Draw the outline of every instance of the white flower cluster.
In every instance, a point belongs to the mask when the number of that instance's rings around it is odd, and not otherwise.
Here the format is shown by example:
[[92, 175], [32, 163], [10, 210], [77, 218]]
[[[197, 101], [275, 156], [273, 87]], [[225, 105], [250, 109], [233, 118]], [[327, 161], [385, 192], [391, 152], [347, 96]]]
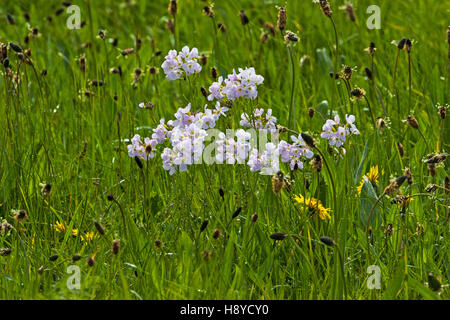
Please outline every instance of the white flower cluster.
[[252, 99], [256, 98], [258, 94], [257, 90], [257, 86], [263, 83], [264, 79], [261, 75], [256, 75], [254, 67], [244, 69], [238, 68], [239, 73], [237, 74], [234, 69], [232, 74], [228, 75], [225, 80], [221, 75], [218, 79], [218, 81], [213, 83], [209, 88], [210, 94], [208, 97], [209, 102], [215, 99], [220, 101], [225, 98], [229, 100], [234, 100], [240, 97]]

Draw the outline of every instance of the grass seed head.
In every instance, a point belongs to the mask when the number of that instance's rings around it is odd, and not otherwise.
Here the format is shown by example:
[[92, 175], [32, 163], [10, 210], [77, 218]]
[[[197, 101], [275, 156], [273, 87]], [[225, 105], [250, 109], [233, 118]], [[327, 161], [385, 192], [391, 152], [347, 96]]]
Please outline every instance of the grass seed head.
[[95, 261], [93, 257], [87, 257], [86, 259], [86, 263], [87, 263], [89, 267], [93, 267], [95, 265]]
[[18, 53], [21, 53], [23, 51], [22, 47], [17, 44], [13, 43], [14, 42], [9, 42], [9, 45], [11, 49]]
[[117, 255], [119, 253], [120, 249], [120, 241], [118, 240], [113, 240], [111, 248], [111, 252], [115, 255]]
[[50, 262], [51, 260], [52, 262], [57, 260], [59, 256], [56, 254], [49, 257]]
[[17, 210], [16, 214], [14, 216], [14, 220], [18, 222], [22, 222], [27, 219], [27, 212], [25, 210], [21, 209], [19, 210]]
[[99, 222], [95, 221], [94, 222], [95, 227], [100, 235], [104, 235], [105, 234], [105, 230], [104, 228]]
[[221, 230], [219, 229], [215, 229], [213, 232], [212, 236], [214, 239], [218, 239], [221, 235]]
[[220, 21], [217, 25], [219, 31], [222, 31], [220, 32], [225, 33], [227, 30], [226, 26], [221, 22]]
[[429, 272], [431, 273], [428, 273], [428, 287], [435, 292], [439, 292], [441, 290], [442, 286], [439, 280], [435, 277], [433, 273]]
[[406, 179], [407, 183], [411, 185], [413, 183], [413, 179], [411, 171], [409, 168], [405, 168], [404, 174], [406, 177]]
[[236, 218], [241, 212], [242, 208], [243, 207], [238, 207], [235, 211], [232, 216], [232, 219]]
[[397, 142], [397, 146], [400, 156], [403, 157], [404, 155], [404, 149], [403, 145], [399, 142]]
[[77, 254], [75, 254], [74, 256], [73, 254], [72, 260], [73, 262], [77, 262], [77, 261], [81, 260], [81, 255]]
[[278, 30], [283, 31], [286, 26], [287, 20], [287, 15], [286, 8], [285, 6], [281, 6], [279, 9], [278, 13], [277, 22], [277, 26]]
[[419, 124], [415, 117], [412, 115], [408, 115], [407, 118], [407, 122], [412, 128], [417, 129], [419, 128]]
[[11, 249], [9, 248], [4, 248], [0, 249], [0, 255], [3, 256], [9, 256], [11, 253]]
[[168, 11], [169, 15], [175, 16], [177, 13], [178, 6], [177, 5], [177, 1], [175, 0], [170, 0], [169, 7], [168, 6]]
[[217, 79], [218, 75], [217, 70], [215, 67], [212, 67], [210, 71], [211, 72], [211, 76], [213, 79]]
[[321, 238], [320, 236], [320, 241], [323, 243], [328, 246], [336, 246], [336, 245], [335, 241], [331, 238], [327, 236], [322, 236]]
[[245, 26], [246, 25], [249, 23], [249, 19], [244, 11], [245, 10], [240, 10], [240, 13], [239, 13], [241, 24]]
[[208, 6], [204, 6], [202, 11], [204, 15], [205, 15], [211, 18], [214, 18], [215, 14], [212, 7]]
[[163, 243], [159, 240], [155, 240], [154, 244], [157, 249], [161, 248], [162, 244]]
[[140, 169], [143, 169], [143, 164], [141, 160], [138, 156], [135, 156], [134, 159], [137, 165]]
[[347, 3], [345, 8], [349, 19], [353, 22], [355, 22], [356, 18], [355, 16], [354, 9], [351, 3]]
[[41, 194], [43, 197], [47, 197], [50, 196], [52, 189], [52, 185], [48, 183], [44, 185], [41, 190]]
[[298, 36], [293, 32], [288, 30], [285, 33], [284, 40], [285, 44], [290, 44], [298, 42], [299, 40]]
[[15, 25], [15, 20], [13, 16], [9, 13], [6, 13], [6, 17], [9, 24], [11, 25]]
[[321, 156], [317, 154], [315, 154], [312, 159], [311, 162], [312, 167], [318, 172], [320, 172], [321, 171], [323, 166]]
[[208, 220], [204, 220], [202, 223], [201, 227], [200, 228], [200, 233], [204, 231], [206, 228], [209, 222]]
[[313, 137], [306, 133], [301, 132], [303, 133], [300, 134], [302, 138], [307, 145], [308, 147], [313, 148], [315, 147], [315, 143]]
[[346, 80], [350, 80], [352, 78], [353, 72], [352, 68], [349, 66], [344, 66], [342, 70], [341, 69], [342, 77], [342, 78]]
[[272, 239], [275, 241], [280, 241], [284, 240], [287, 236], [287, 234], [281, 232], [278, 232], [271, 234], [270, 237]]
[[330, 6], [327, 0], [319, 0], [319, 4], [321, 8], [323, 14], [329, 18], [333, 17], [332, 16], [332, 11]]
[[251, 222], [255, 223], [258, 219], [258, 215], [259, 214], [255, 213], [251, 216]]

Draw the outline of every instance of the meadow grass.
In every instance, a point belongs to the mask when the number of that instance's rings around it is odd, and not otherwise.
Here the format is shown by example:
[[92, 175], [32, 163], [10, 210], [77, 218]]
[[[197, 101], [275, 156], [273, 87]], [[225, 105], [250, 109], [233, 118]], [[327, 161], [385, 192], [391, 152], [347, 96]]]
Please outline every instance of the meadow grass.
[[[253, 1], [217, 0], [214, 4], [214, 19], [201, 13], [207, 1], [179, 0], [174, 35], [167, 28], [169, 1], [72, 1], [81, 8], [81, 20], [87, 22], [79, 31], [66, 28], [67, 12], [56, 15], [60, 1], [3, 1], [0, 6], [0, 43], [14, 42], [32, 53], [23, 59], [9, 47], [9, 69], [0, 65], [0, 217], [12, 227], [0, 233], [0, 248], [11, 248], [0, 257], [0, 299], [449, 299], [449, 200], [443, 186], [447, 173], [442, 161], [433, 176], [423, 161], [428, 154], [448, 152], [448, 118], [442, 120], [437, 109], [449, 101], [449, 44], [445, 41], [449, 7], [442, 1], [353, 1], [357, 21], [352, 22], [342, 8], [347, 1], [330, 1], [339, 44], [336, 57], [334, 26], [313, 1]], [[141, 168], [127, 155], [127, 141], [137, 133], [148, 137], [161, 118], [172, 119], [177, 109], [191, 103], [199, 110], [207, 103], [199, 90], [214, 81], [209, 72], [213, 66], [223, 77], [239, 67], [251, 66], [265, 78], [256, 100], [238, 100], [218, 126], [221, 130], [239, 127], [240, 114], [257, 108], [271, 108], [279, 123], [296, 132], [307, 132], [315, 138], [328, 166], [317, 173], [308, 162], [303, 170], [282, 169], [293, 181], [291, 191], [272, 192], [272, 177], [250, 172], [248, 165], [195, 165], [171, 175], [161, 167], [161, 150]], [[160, 67], [169, 49], [181, 50], [184, 45], [197, 48], [209, 58], [201, 73], [185, 80], [167, 81]], [[319, 136], [324, 121], [337, 115], [354, 114], [360, 134], [351, 137], [345, 144], [346, 156], [336, 156]], [[287, 29], [296, 33], [300, 41], [288, 49], [280, 32], [268, 33], [267, 43], [259, 41], [266, 21], [276, 25], [278, 9], [282, 5], [287, 5]], [[393, 204], [394, 195], [380, 197], [391, 179], [404, 175], [405, 168], [411, 168], [413, 184], [404, 183], [397, 194], [412, 196], [408, 205]], [[294, 204], [294, 195], [317, 198], [330, 210], [331, 220], [323, 220]], [[374, 4], [381, 8], [381, 30], [366, 28], [367, 6]], [[81, 289], [67, 289], [67, 267], [74, 264], [81, 268]], [[381, 269], [381, 289], [369, 290], [366, 284], [371, 264]], [[344, 64], [354, 68], [348, 88], [343, 80], [334, 80], [329, 73], [341, 70]], [[370, 168], [378, 165], [379, 175], [376, 183], [366, 182], [360, 196], [356, 189]], [[406, 37], [413, 40], [409, 73], [407, 52], [390, 43]], [[350, 100], [348, 89], [364, 88], [367, 99]], [[444, 285], [440, 292], [429, 289], [429, 272]], [[18, 222], [13, 218], [17, 209], [27, 210], [27, 220]], [[119, 254], [110, 252], [113, 239], [121, 240]], [[377, 45], [373, 58], [363, 50], [372, 42]], [[243, 27], [238, 14], [243, 8], [250, 21]], [[405, 119], [413, 114], [420, 127], [415, 130]], [[373, 118], [382, 117], [387, 126], [377, 130]], [[279, 231], [289, 236], [276, 242], [270, 236]], [[319, 238], [331, 237], [337, 245], [328, 247]], [[151, 110], [137, 108], [142, 101], [154, 103]], [[33, 27], [38, 28], [38, 36], [23, 40]], [[138, 82], [132, 85], [136, 67], [143, 71]], [[43, 197], [42, 186], [51, 183], [51, 194]], [[372, 68], [374, 83], [368, 78], [363, 68]], [[424, 191], [430, 183], [439, 186], [433, 193]], [[106, 232], [102, 236], [93, 223], [98, 221]], [[133, 54], [122, 56], [125, 48], [136, 48]], [[98, 30], [106, 30], [106, 40], [98, 38]], [[80, 67], [80, 57], [86, 57], [85, 72]], [[122, 76], [108, 72], [121, 66]], [[65, 224], [65, 231], [57, 232], [56, 223]], [[216, 26], [220, 21], [227, 28], [224, 33]], [[236, 219], [231, 218], [238, 207], [243, 207]], [[209, 222], [204, 232], [199, 231], [204, 220]], [[143, 40], [140, 50], [135, 47], [137, 38]], [[93, 267], [86, 263], [87, 256], [95, 260]], [[373, 217], [370, 230], [367, 224], [369, 212]], [[217, 239], [212, 236], [215, 229], [222, 231]], [[160, 71], [155, 75], [148, 71], [153, 66]], [[308, 115], [309, 107], [316, 111], [312, 119]], [[397, 143], [404, 145], [404, 155], [398, 150]], [[92, 80], [105, 82], [102, 86], [94, 86]], [[71, 261], [75, 254], [82, 256], [78, 262]], [[255, 212], [259, 216], [255, 223], [251, 218]], [[287, 140], [291, 132], [281, 134]], [[393, 80], [397, 54], [397, 71]], [[29, 12], [29, 23], [23, 16]]]

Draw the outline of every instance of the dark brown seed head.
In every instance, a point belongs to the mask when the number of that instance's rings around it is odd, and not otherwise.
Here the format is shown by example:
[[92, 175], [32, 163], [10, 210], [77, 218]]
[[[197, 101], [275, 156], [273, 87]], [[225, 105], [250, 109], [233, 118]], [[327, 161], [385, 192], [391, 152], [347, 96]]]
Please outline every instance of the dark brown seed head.
[[61, 15], [64, 11], [64, 7], [62, 7], [58, 8], [55, 12], [55, 16], [57, 16]]
[[42, 275], [44, 270], [44, 266], [42, 266], [37, 270], [39, 271], [37, 271], [39, 275]]
[[311, 162], [312, 167], [318, 172], [320, 172], [322, 169], [322, 160], [320, 156], [321, 155], [315, 154], [312, 159]]
[[265, 31], [263, 31], [260, 37], [260, 42], [263, 44], [267, 42], [268, 40], [268, 33]]
[[153, 66], [152, 66], [150, 67], [149, 68], [149, 73], [153, 75], [155, 75], [159, 72], [158, 71], [157, 67]]
[[242, 208], [243, 207], [238, 207], [235, 211], [232, 216], [232, 219], [236, 218], [241, 212]]
[[344, 66], [342, 70], [341, 69], [342, 77], [342, 78], [346, 80], [350, 80], [352, 77], [353, 71], [351, 67], [349, 66]]
[[138, 156], [135, 156], [134, 159], [137, 165], [140, 169], [143, 169], [143, 164], [141, 160]]
[[271, 234], [270, 237], [272, 239], [275, 241], [280, 241], [284, 240], [287, 236], [287, 234], [279, 232], [278, 232]]
[[4, 248], [0, 249], [0, 255], [3, 256], [9, 256], [11, 253], [11, 249], [9, 248]]
[[429, 184], [425, 189], [426, 192], [431, 193], [436, 191], [438, 187], [436, 184]]
[[404, 175], [405, 177], [406, 175], [406, 179], [407, 183], [411, 185], [413, 183], [413, 179], [411, 171], [409, 168], [405, 168]]
[[217, 229], [216, 228], [213, 232], [212, 236], [214, 239], [218, 239], [221, 235], [221, 230]]
[[258, 219], [258, 215], [259, 214], [255, 213], [251, 216], [251, 222], [255, 223]]
[[219, 31], [223, 32], [224, 33], [227, 31], [226, 26], [221, 22], [220, 21], [217, 25]]
[[26, 211], [21, 209], [22, 210], [18, 210], [15, 215], [14, 218], [15, 221], [20, 222], [24, 221], [27, 217], [27, 213]]
[[376, 120], [376, 126], [379, 130], [383, 131], [384, 130], [386, 126], [386, 122], [385, 121], [382, 117], [378, 117]]
[[56, 261], [58, 259], [58, 255], [56, 254], [49, 257], [50, 262], [51, 261]]
[[10, 48], [14, 50], [15, 52], [20, 53], [23, 51], [21, 47], [18, 45], [12, 42], [9, 42], [9, 44]]
[[436, 170], [436, 163], [428, 163], [427, 166], [427, 168], [429, 172], [432, 177], [436, 176], [437, 171]]
[[206, 65], [208, 60], [208, 56], [207, 56], [204, 54], [202, 54], [199, 59], [199, 63], [202, 65]]
[[137, 50], [138, 52], [141, 48], [142, 44], [142, 39], [139, 37], [137, 37], [135, 43], [136, 52]]
[[213, 10], [212, 7], [208, 6], [204, 6], [202, 11], [204, 15], [208, 16], [208, 17], [212, 18], [216, 15], [215, 14]]
[[74, 256], [73, 254], [72, 260], [73, 262], [77, 262], [77, 261], [81, 260], [81, 255], [77, 254], [75, 254]]
[[46, 197], [50, 195], [52, 190], [52, 185], [48, 183], [46, 184], [45, 184], [41, 190], [41, 193], [43, 197]]
[[288, 30], [285, 33], [284, 40], [285, 44], [294, 43], [298, 42], [299, 38], [298, 37], [295, 33]]
[[202, 95], [206, 98], [208, 97], [208, 94], [205, 88], [203, 87], [201, 87], [200, 90]]
[[365, 49], [365, 50], [369, 55], [373, 56], [375, 54], [376, 48], [375, 43], [373, 42], [371, 42], [368, 48]]
[[320, 236], [320, 241], [326, 245], [329, 246], [334, 246], [336, 245], [335, 241], [331, 238], [326, 236], [322, 236], [321, 238]]
[[29, 13], [27, 12], [26, 11], [23, 15], [24, 19], [28, 22], [29, 22], [31, 18]]
[[211, 75], [213, 79], [217, 79], [218, 75], [217, 73], [217, 69], [214, 67], [212, 67], [211, 70]]
[[120, 241], [118, 240], [113, 240], [111, 248], [111, 252], [116, 255], [119, 253], [120, 249]]
[[147, 156], [151, 154], [152, 150], [152, 146], [150, 144], [145, 147], [145, 151], [147, 155]]
[[208, 220], [204, 220], [202, 223], [201, 227], [200, 228], [200, 233], [204, 231], [206, 228], [209, 222]]
[[264, 29], [271, 33], [273, 35], [275, 35], [275, 28], [273, 24], [269, 22], [264, 22]]
[[399, 151], [400, 156], [403, 157], [404, 155], [404, 149], [403, 145], [399, 142], [397, 142], [397, 147]]
[[384, 234], [388, 237], [392, 236], [394, 232], [393, 227], [394, 226], [390, 223], [388, 224], [387, 225], [384, 231]]
[[407, 38], [402, 38], [398, 43], [397, 47], [400, 51], [401, 50], [405, 48], [405, 43], [406, 45]]
[[358, 99], [362, 99], [365, 95], [365, 91], [363, 89], [359, 88], [355, 88], [353, 89], [352, 89], [350, 93], [351, 93], [352, 96]]
[[373, 74], [371, 69], [367, 67], [365, 67], [365, 70], [364, 68], [367, 77], [368, 77], [369, 80], [373, 80]]
[[308, 147], [313, 148], [315, 147], [315, 143], [313, 137], [306, 133], [301, 132], [301, 137], [304, 141]]
[[405, 175], [404, 175], [392, 180], [391, 180], [389, 185], [384, 189], [384, 194], [389, 195], [390, 195], [398, 191], [401, 186], [407, 178]]
[[95, 227], [100, 235], [104, 235], [105, 234], [105, 230], [104, 228], [99, 222], [95, 221], [94, 223]]
[[168, 9], [169, 15], [175, 16], [177, 13], [177, 1], [175, 0], [170, 0], [170, 1]]
[[87, 257], [86, 259], [86, 263], [87, 263], [89, 267], [93, 267], [95, 265], [95, 261], [94, 258], [90, 257]]
[[163, 243], [159, 240], [155, 240], [154, 244], [156, 248], [161, 248], [162, 244]]
[[308, 110], [308, 114], [309, 118], [313, 118], [315, 111], [313, 108], [309, 108]]
[[278, 13], [277, 22], [277, 27], [281, 32], [286, 27], [287, 19], [286, 7], [285, 6], [281, 6], [279, 9]]
[[441, 118], [441, 119], [445, 119], [446, 117], [447, 111], [447, 107], [445, 106], [440, 106], [439, 109], [439, 114]]
[[419, 126], [418, 122], [414, 116], [412, 115], [408, 115], [407, 118], [407, 122], [412, 128], [417, 129], [419, 128]]
[[332, 11], [330, 6], [327, 0], [319, 0], [319, 4], [321, 8], [323, 14], [329, 18], [333, 17], [332, 16]]
[[348, 16], [350, 20], [354, 22], [356, 19], [354, 11], [352, 4], [348, 3], [346, 5], [346, 11]]
[[428, 272], [428, 287], [432, 290], [436, 292], [438, 292], [440, 291], [442, 286], [441, 285], [440, 281], [430, 272], [429, 274]]
[[249, 23], [249, 19], [245, 13], [244, 10], [240, 10], [239, 17], [240, 15], [240, 20], [242, 25], [247, 25]]
[[221, 187], [219, 190], [219, 195], [220, 195], [223, 200], [224, 198], [224, 191]]
[[15, 25], [15, 20], [13, 16], [9, 13], [6, 13], [6, 17], [9, 24], [11, 25]]
[[121, 56], [127, 56], [134, 53], [134, 48], [129, 48], [122, 50], [121, 54], [123, 55]]
[[432, 156], [434, 155], [429, 155], [427, 159], [427, 160], [424, 161], [427, 163], [432, 163], [436, 164], [442, 162], [446, 159], [449, 154], [447, 153], [439, 153], [439, 154]]
[[47, 74], [47, 69], [42, 69], [41, 71], [41, 75], [44, 76], [48, 75]]
[[62, 5], [66, 7], [70, 7], [72, 5], [71, 2], [67, 1], [63, 1], [62, 4]]
[[115, 200], [114, 195], [110, 194], [107, 195], [107, 200], [110, 201], [114, 201]]

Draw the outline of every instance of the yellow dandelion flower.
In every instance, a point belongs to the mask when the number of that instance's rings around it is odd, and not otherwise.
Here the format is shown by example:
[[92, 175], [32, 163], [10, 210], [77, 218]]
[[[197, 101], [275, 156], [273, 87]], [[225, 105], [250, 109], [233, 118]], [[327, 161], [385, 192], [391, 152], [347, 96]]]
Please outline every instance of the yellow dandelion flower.
[[[369, 172], [365, 174], [365, 176], [368, 180], [374, 184], [377, 184], [379, 176], [380, 176], [378, 166], [371, 166]], [[361, 181], [357, 188], [358, 195], [360, 195], [364, 184], [364, 176], [361, 180]], [[382, 170], [381, 174], [384, 174], [384, 171]]]
[[303, 206], [303, 208], [308, 209], [308, 211], [312, 214], [316, 214], [323, 220], [327, 219], [325, 218], [331, 219], [331, 217], [329, 213], [331, 210], [330, 208], [325, 208], [321, 202], [320, 200], [313, 198], [306, 198], [301, 195], [297, 196], [295, 196], [294, 199], [297, 203]]
[[98, 238], [98, 235], [93, 232], [88, 232], [83, 235], [85, 236], [81, 235], [81, 240], [84, 242], [89, 243], [94, 240]]
[[55, 230], [60, 233], [63, 232], [65, 232], [66, 228], [65, 228], [64, 224], [58, 221], [57, 221], [55, 226]]
[[78, 229], [72, 229], [72, 234], [73, 236], [77, 236], [78, 234]]

